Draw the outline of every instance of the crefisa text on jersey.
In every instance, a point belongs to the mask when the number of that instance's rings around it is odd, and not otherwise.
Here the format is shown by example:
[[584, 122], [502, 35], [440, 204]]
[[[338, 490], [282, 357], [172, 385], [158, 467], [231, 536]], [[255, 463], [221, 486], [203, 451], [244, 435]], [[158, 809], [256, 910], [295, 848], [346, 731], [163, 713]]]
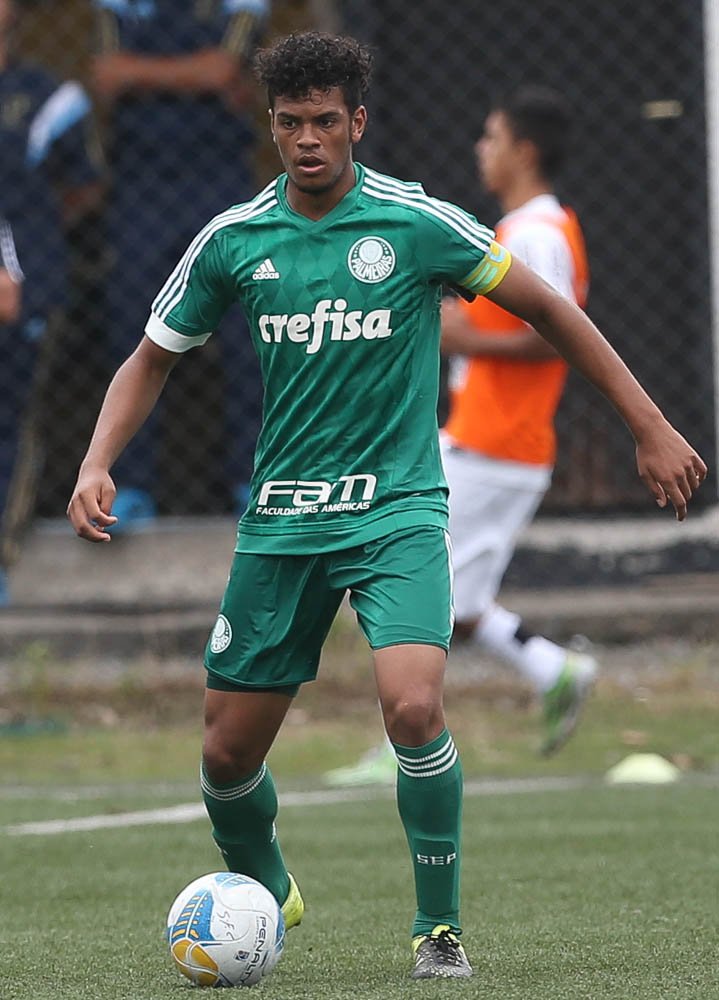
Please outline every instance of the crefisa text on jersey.
[[[255, 513], [267, 516], [292, 516], [322, 513], [331, 513], [368, 510], [376, 490], [377, 478], [370, 473], [341, 476], [336, 482], [299, 480], [268, 480], [262, 484]], [[275, 506], [269, 504], [273, 498], [289, 498], [289, 506]]]
[[346, 299], [338, 298], [333, 302], [330, 298], [318, 301], [311, 314], [299, 313], [293, 315], [283, 314], [274, 315], [264, 314], [260, 316], [258, 322], [260, 334], [264, 343], [279, 344], [285, 339], [291, 342], [306, 345], [306, 354], [316, 354], [320, 349], [327, 333], [330, 341], [355, 341], [361, 338], [368, 341], [391, 337], [391, 309], [377, 309], [364, 313], [360, 310], [349, 310]]

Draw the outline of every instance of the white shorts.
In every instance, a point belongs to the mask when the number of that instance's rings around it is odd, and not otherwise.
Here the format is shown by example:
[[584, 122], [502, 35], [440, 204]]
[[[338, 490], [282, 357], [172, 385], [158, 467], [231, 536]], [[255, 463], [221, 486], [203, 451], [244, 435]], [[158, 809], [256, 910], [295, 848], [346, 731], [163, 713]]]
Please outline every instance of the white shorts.
[[456, 620], [461, 622], [471, 621], [481, 616], [493, 604], [520, 533], [531, 521], [551, 482], [551, 467], [496, 460], [453, 446], [443, 435], [442, 442], [442, 459], [449, 488], [449, 527], [452, 546], [454, 574], [454, 603]]

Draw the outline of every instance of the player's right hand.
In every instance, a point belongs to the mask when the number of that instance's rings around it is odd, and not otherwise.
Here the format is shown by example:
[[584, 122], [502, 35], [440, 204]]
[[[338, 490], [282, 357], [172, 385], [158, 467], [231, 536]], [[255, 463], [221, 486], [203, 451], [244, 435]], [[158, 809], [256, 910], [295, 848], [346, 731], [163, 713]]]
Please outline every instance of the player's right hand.
[[111, 513], [112, 506], [116, 493], [116, 488], [108, 472], [102, 469], [81, 469], [75, 488], [67, 509], [67, 515], [77, 535], [92, 542], [111, 542], [111, 536], [107, 529], [118, 521]]

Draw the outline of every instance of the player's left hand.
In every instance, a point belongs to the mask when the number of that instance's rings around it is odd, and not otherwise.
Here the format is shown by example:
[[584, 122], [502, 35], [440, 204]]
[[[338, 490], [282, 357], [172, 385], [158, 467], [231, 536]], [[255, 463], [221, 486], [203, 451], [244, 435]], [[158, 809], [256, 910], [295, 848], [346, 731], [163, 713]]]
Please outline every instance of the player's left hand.
[[670, 501], [674, 508], [678, 522], [686, 519], [688, 502], [706, 477], [707, 466], [698, 454], [689, 444], [668, 422], [664, 421], [651, 429], [641, 440], [637, 440], [636, 457], [639, 475], [656, 500], [659, 507], [664, 508]]

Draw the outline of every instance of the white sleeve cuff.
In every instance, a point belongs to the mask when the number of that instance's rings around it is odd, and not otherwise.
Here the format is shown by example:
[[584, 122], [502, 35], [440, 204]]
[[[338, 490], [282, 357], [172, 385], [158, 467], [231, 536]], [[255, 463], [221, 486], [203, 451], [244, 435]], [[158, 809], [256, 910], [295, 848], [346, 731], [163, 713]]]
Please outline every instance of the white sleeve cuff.
[[19, 284], [24, 281], [24, 275], [19, 263], [13, 239], [12, 230], [9, 224], [4, 220], [0, 218], [0, 267], [4, 267], [13, 283]]
[[161, 347], [174, 353], [183, 353], [194, 347], [203, 345], [211, 337], [212, 331], [194, 336], [185, 335], [177, 332], [160, 320], [155, 313], [151, 313], [144, 331], [148, 338]]

